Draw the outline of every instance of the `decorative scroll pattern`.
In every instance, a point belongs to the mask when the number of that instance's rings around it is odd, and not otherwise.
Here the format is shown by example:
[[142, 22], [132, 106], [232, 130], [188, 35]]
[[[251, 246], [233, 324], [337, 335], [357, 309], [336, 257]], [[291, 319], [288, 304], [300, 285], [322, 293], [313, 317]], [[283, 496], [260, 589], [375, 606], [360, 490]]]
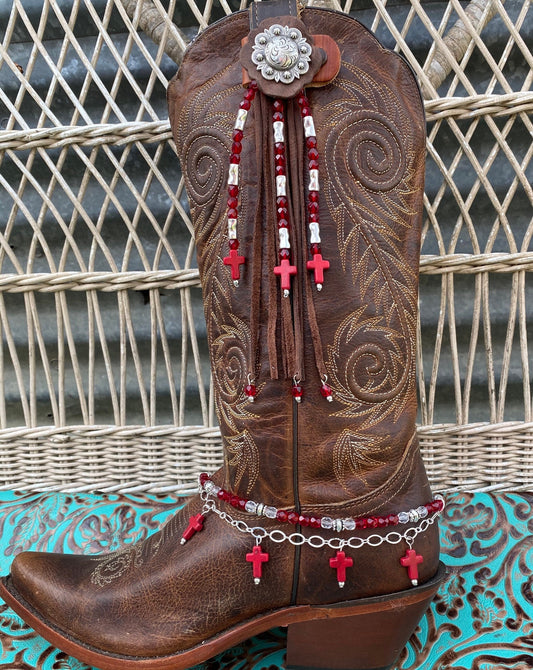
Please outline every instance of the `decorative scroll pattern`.
[[[530, 670], [533, 664], [533, 494], [481, 494], [459, 493], [447, 496], [447, 505], [441, 523], [442, 560], [448, 567], [448, 576], [431, 607], [402, 654], [395, 670]], [[49, 494], [45, 495], [4, 493], [0, 500], [0, 556], [2, 572], [7, 572], [14, 553], [22, 548], [95, 554], [113, 550], [122, 543], [127, 547], [149, 534], [173, 514], [178, 499], [168, 497], [110, 496]], [[29, 628], [6, 606], [0, 606], [0, 665], [11, 669], [64, 670], [87, 670], [86, 666], [53, 648]], [[201, 668], [212, 667], [230, 670], [246, 667], [251, 670], [278, 670], [284, 666], [286, 635], [283, 629], [275, 629], [229, 650]]]

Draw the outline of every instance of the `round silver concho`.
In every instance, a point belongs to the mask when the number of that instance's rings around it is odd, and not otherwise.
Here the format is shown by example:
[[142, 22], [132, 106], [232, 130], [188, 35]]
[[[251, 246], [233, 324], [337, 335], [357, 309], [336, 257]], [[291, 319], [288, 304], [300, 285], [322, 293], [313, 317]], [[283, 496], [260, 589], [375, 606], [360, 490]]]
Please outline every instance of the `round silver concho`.
[[252, 61], [265, 79], [289, 84], [308, 71], [311, 58], [312, 48], [300, 31], [296, 28], [274, 24], [256, 36], [252, 54]]

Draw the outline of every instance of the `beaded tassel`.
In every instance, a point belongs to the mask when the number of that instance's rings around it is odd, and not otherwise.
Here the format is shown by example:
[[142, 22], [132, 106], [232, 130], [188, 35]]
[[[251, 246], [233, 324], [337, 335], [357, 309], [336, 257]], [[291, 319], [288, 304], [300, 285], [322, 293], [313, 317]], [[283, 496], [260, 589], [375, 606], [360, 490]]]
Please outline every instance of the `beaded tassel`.
[[330, 267], [330, 263], [321, 256], [321, 243], [319, 223], [319, 158], [316, 134], [314, 123], [311, 113], [309, 101], [303, 90], [297, 99], [303, 121], [304, 133], [306, 140], [309, 174], [309, 179], [307, 205], [310, 239], [310, 252], [313, 260], [307, 261], [307, 269], [314, 272], [314, 280], [318, 291], [322, 291], [324, 280], [324, 271]]
[[290, 261], [289, 218], [286, 188], [287, 184], [286, 171], [286, 162], [284, 128], [284, 102], [278, 98], [274, 103], [273, 125], [275, 157], [276, 191], [277, 223], [279, 242], [279, 265], [275, 266], [273, 273], [280, 277], [281, 287], [284, 297], [290, 296], [291, 276], [297, 274], [297, 268]]
[[231, 274], [234, 285], [238, 286], [240, 275], [240, 265], [245, 264], [245, 257], [238, 254], [239, 244], [237, 233], [239, 194], [239, 167], [242, 149], [243, 130], [250, 107], [257, 91], [257, 83], [253, 80], [247, 89], [241, 102], [235, 123], [232, 138], [233, 142], [231, 152], [227, 185], [228, 189], [227, 211], [229, 255], [223, 258], [224, 264], [231, 267]]

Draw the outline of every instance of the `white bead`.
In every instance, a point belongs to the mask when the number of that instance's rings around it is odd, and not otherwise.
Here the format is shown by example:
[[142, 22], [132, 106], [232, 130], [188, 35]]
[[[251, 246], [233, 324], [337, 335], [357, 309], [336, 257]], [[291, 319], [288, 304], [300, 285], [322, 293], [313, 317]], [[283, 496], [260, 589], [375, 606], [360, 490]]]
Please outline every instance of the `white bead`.
[[273, 123], [274, 135], [274, 141], [277, 142], [284, 142], [284, 123], [281, 121], [276, 121]]
[[228, 238], [231, 239], [237, 239], [237, 219], [229, 218], [228, 221]]
[[284, 175], [278, 175], [276, 178], [276, 191], [277, 197], [284, 196], [286, 196], [286, 176]]
[[309, 225], [310, 232], [311, 234], [310, 239], [310, 243], [315, 244], [313, 243], [320, 244], [321, 240], [319, 232], [319, 226], [318, 222], [311, 222]]
[[240, 109], [237, 115], [237, 116], [234, 128], [238, 130], [243, 130], [246, 120], [248, 112], [248, 111], [244, 109]]
[[319, 191], [319, 181], [318, 170], [316, 169], [313, 169], [309, 170], [309, 176], [310, 178], [308, 190], [311, 191]]
[[280, 228], [279, 231], [279, 245], [281, 249], [290, 249], [289, 232], [287, 228], [286, 228]]
[[315, 137], [316, 135], [314, 123], [312, 116], [304, 116], [303, 121], [305, 137]]
[[238, 164], [230, 163], [229, 168], [228, 181], [228, 185], [238, 185], [239, 181], [239, 168]]

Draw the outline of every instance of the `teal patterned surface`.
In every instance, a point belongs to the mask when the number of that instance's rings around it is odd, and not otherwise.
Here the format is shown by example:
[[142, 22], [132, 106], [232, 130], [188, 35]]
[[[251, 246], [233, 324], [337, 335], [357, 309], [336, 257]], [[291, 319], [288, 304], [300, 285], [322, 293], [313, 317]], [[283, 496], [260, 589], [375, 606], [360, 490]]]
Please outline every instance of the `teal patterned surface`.
[[[472, 494], [462, 493], [448, 496], [441, 527], [442, 557], [448, 568], [448, 576], [426, 617], [422, 621], [400, 658], [397, 670], [531, 670], [533, 666], [533, 494]], [[29, 549], [97, 554], [137, 541], [157, 529], [180, 503], [173, 497], [130, 495], [126, 496], [52, 493], [46, 494], [2, 492], [0, 496], [0, 557], [2, 574], [8, 572], [10, 563], [16, 553]], [[16, 669], [63, 670], [87, 670], [87, 666], [53, 648], [29, 628], [5, 605], [0, 605], [0, 667]], [[224, 653], [209, 662], [196, 666], [196, 670], [276, 670], [283, 667], [285, 650], [285, 630], [274, 629]]]

